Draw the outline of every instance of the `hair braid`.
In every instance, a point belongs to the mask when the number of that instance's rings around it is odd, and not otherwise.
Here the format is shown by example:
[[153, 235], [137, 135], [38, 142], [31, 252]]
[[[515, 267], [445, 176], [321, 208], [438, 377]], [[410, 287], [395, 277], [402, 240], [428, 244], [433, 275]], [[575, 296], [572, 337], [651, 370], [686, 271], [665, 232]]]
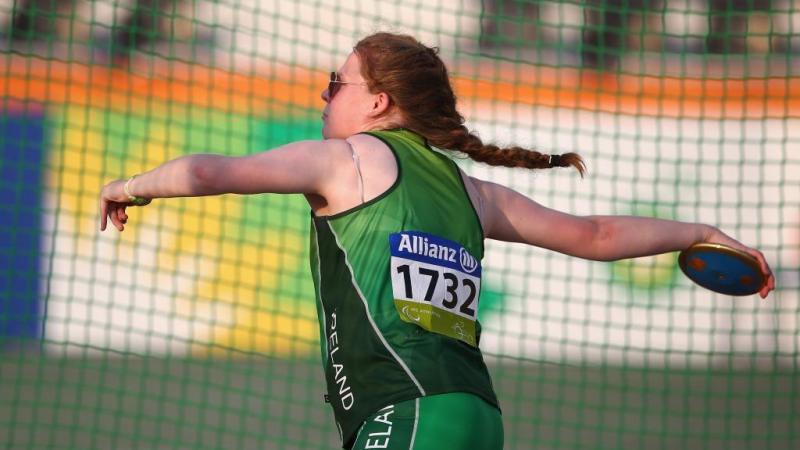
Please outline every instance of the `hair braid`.
[[561, 155], [555, 155], [545, 154], [538, 151], [517, 146], [502, 147], [492, 144], [486, 144], [477, 136], [462, 126], [458, 129], [458, 133], [465, 137], [461, 139], [462, 145], [453, 146], [457, 150], [466, 154], [470, 159], [495, 166], [515, 167], [531, 169], [539, 169], [557, 167], [575, 167], [583, 177], [585, 171], [585, 167], [581, 157], [575, 153], [569, 153]]
[[426, 46], [410, 36], [385, 33], [377, 33], [362, 39], [354, 48], [362, 61], [362, 73], [372, 91], [385, 91], [401, 112], [403, 117], [403, 126], [424, 136], [431, 145], [442, 149], [462, 152], [473, 160], [495, 166], [516, 167], [535, 169], [557, 167], [574, 167], [583, 176], [586, 169], [582, 159], [577, 153], [568, 153], [561, 155], [550, 155], [516, 146], [502, 148], [491, 144], [484, 144], [478, 136], [470, 132], [464, 125], [464, 119], [456, 109], [456, 98], [453, 92], [446, 67], [438, 55], [438, 49]]

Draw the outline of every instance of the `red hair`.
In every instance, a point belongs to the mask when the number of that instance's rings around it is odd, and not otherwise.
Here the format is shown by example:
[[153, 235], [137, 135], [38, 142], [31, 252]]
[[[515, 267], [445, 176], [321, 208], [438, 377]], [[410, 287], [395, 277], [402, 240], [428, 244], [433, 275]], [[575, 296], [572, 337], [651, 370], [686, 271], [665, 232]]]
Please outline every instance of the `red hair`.
[[371, 92], [384, 92], [388, 94], [392, 102], [400, 111], [404, 122], [402, 126], [425, 137], [430, 144], [438, 148], [462, 152], [475, 161], [497, 166], [530, 168], [575, 167], [583, 177], [586, 168], [582, 159], [577, 153], [568, 153], [561, 155], [550, 155], [516, 146], [504, 148], [489, 144], [484, 144], [481, 139], [464, 126], [464, 119], [456, 108], [456, 97], [453, 91], [446, 66], [438, 55], [438, 49], [426, 46], [410, 36], [381, 32], [366, 37], [357, 43], [354, 49], [361, 62], [361, 72]]

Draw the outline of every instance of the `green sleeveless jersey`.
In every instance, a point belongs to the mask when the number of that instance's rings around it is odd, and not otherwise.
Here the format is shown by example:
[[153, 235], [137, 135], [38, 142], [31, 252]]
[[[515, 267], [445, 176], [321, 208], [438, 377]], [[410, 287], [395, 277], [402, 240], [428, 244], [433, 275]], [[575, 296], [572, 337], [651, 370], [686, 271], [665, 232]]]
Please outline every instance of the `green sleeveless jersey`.
[[483, 231], [456, 165], [449, 157], [428, 147], [422, 137], [408, 130], [392, 130], [367, 133], [382, 140], [392, 151], [398, 164], [397, 181], [382, 195], [353, 209], [332, 216], [312, 218], [310, 260], [316, 291], [323, 359], [328, 395], [344, 444], [350, 443], [361, 424], [368, 416], [386, 405], [428, 395], [452, 392], [472, 392], [497, 407], [497, 401], [487, 369], [479, 350], [480, 326], [477, 320], [483, 251]]

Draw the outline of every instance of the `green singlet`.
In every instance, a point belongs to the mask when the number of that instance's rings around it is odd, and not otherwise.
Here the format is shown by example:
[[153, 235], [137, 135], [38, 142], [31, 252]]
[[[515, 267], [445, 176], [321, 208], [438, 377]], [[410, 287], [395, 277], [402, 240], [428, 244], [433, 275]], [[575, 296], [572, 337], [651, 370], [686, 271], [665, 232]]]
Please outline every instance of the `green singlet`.
[[502, 450], [504, 438], [500, 411], [474, 395], [459, 392], [418, 398], [387, 406], [370, 416], [359, 431], [352, 450], [384, 449], [389, 450]]
[[483, 231], [456, 164], [446, 155], [427, 146], [422, 137], [408, 130], [369, 132], [386, 143], [395, 156], [398, 168], [397, 180], [386, 192], [364, 204], [336, 215], [312, 218], [310, 261], [316, 292], [323, 360], [328, 396], [345, 448], [350, 448], [360, 427], [382, 408], [418, 398], [457, 392], [468, 393], [498, 410], [498, 403], [479, 346], [481, 328], [477, 319], [481, 284], [481, 260], [483, 256]]

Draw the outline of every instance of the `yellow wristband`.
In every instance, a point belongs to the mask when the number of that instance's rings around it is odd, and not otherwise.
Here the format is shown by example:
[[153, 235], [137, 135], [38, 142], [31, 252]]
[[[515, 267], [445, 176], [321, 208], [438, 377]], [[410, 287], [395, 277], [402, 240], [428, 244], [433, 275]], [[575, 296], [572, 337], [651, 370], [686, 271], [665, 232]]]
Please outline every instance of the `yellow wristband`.
[[131, 194], [129, 186], [133, 179], [137, 177], [137, 175], [132, 175], [127, 181], [124, 185], [123, 189], [131, 204], [135, 206], [144, 206], [150, 203], [151, 199], [140, 197], [134, 196], [136, 195]]

